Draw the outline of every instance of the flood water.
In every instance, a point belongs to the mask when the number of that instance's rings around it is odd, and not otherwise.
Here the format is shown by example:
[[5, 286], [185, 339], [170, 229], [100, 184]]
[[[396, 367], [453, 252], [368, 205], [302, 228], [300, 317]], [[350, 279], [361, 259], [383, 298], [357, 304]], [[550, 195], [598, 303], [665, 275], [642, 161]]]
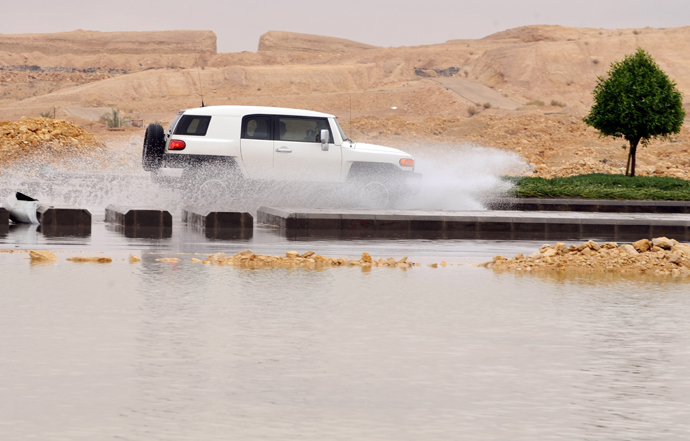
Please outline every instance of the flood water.
[[[635, 277], [502, 274], [467, 264], [536, 250], [542, 242], [394, 239], [288, 241], [269, 228], [256, 228], [250, 240], [212, 241], [198, 231], [176, 226], [170, 239], [129, 239], [98, 221], [88, 238], [46, 237], [27, 226], [13, 226], [0, 240], [0, 249], [45, 249], [57, 251], [58, 263], [30, 264], [25, 253], [0, 254], [0, 440], [635, 440], [684, 440], [690, 431], [690, 283], [676, 280]], [[407, 270], [383, 268], [333, 268], [325, 270], [251, 270], [194, 264], [190, 258], [217, 252], [234, 253], [247, 248], [269, 254], [313, 250], [326, 256], [355, 258], [365, 250], [376, 257], [408, 257], [425, 265]], [[73, 255], [107, 255], [117, 260], [110, 264], [75, 264], [64, 259]], [[144, 259], [136, 265], [124, 261], [131, 252]], [[162, 257], [181, 257], [177, 265], [154, 260]], [[453, 265], [431, 269], [426, 264], [444, 260]]]

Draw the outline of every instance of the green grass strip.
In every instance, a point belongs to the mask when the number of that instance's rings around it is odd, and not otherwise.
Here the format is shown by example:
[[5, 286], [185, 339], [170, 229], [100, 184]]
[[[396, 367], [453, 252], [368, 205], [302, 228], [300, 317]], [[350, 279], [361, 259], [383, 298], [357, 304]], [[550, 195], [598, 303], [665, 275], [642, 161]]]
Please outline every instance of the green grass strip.
[[654, 200], [685, 201], [690, 200], [690, 181], [676, 178], [636, 176], [631, 178], [623, 175], [597, 174], [592, 174], [550, 179], [529, 177], [515, 177], [507, 178], [516, 184], [513, 190], [513, 196], [520, 197], [543, 198], [572, 198], [595, 199], [634, 200]]

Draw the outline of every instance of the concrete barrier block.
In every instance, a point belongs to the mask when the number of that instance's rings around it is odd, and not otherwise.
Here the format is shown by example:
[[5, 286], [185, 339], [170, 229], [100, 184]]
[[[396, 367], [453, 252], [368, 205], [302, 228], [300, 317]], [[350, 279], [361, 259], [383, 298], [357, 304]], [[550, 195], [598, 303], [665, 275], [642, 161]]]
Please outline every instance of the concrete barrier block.
[[253, 218], [251, 214], [246, 212], [231, 212], [215, 211], [193, 207], [186, 207], [182, 209], [182, 220], [188, 224], [201, 228], [210, 229], [253, 229]]
[[38, 231], [45, 236], [52, 237], [87, 237], [91, 235], [92, 219], [91, 213], [87, 209], [71, 206], [38, 205], [37, 214], [37, 218], [40, 223]]
[[48, 227], [49, 226], [54, 227], [67, 226], [77, 228], [90, 228], [92, 221], [91, 213], [87, 209], [71, 206], [39, 205], [37, 211], [37, 218], [42, 226]]
[[139, 207], [129, 207], [114, 205], [110, 205], [106, 207], [105, 218], [105, 222], [114, 223], [122, 226], [126, 228], [172, 228], [172, 216], [169, 211], [162, 210]]
[[0, 236], [4, 237], [9, 231], [9, 213], [5, 208], [1, 207], [0, 208]]

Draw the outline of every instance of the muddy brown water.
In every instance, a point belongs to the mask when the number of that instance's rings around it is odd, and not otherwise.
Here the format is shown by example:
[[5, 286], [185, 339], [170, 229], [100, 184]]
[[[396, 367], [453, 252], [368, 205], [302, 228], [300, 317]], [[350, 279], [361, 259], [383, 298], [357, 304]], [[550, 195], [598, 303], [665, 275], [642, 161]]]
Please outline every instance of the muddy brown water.
[[[129, 239], [97, 220], [89, 237], [46, 237], [27, 226], [12, 226], [0, 239], [0, 249], [45, 249], [57, 251], [58, 263], [31, 265], [25, 253], [0, 253], [0, 431], [2, 440], [256, 440], [576, 440], [685, 440], [690, 429], [690, 283], [656, 278], [550, 274], [501, 274], [467, 265], [484, 261], [497, 254], [508, 256], [535, 250], [543, 242], [414, 239], [288, 240], [269, 228], [257, 228], [250, 239], [210, 240], [197, 230], [175, 227], [169, 239]], [[332, 268], [325, 270], [251, 270], [193, 264], [190, 258], [221, 251], [232, 253], [248, 248], [267, 254], [312, 250], [331, 257], [356, 257], [366, 250], [376, 257], [403, 257], [425, 265], [407, 270], [380, 268]], [[68, 263], [65, 259], [73, 255], [108, 255], [116, 260], [108, 265]], [[144, 259], [136, 265], [123, 261], [132, 252]], [[453, 265], [432, 269], [425, 264], [444, 260]], [[180, 257], [179, 264], [155, 261], [160, 257]]]

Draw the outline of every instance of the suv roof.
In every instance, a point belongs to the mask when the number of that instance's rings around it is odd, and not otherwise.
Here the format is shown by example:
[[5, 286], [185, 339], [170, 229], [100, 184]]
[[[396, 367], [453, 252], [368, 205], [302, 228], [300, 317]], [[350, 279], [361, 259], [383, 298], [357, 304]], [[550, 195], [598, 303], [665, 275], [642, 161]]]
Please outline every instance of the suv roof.
[[255, 114], [262, 114], [294, 116], [335, 117], [329, 114], [306, 110], [285, 108], [258, 106], [232, 106], [208, 106], [185, 110], [184, 114], [189, 115], [227, 116], [241, 116]]

